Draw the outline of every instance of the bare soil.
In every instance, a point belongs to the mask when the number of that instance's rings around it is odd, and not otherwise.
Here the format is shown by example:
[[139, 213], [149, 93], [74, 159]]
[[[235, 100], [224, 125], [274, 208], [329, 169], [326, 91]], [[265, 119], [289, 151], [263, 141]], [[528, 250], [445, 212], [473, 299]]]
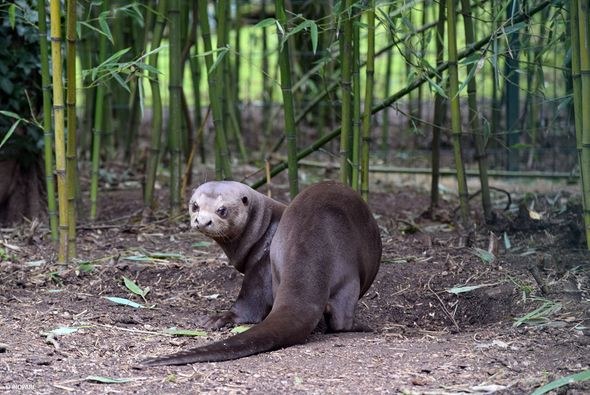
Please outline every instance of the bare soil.
[[[370, 204], [382, 229], [384, 248], [382, 265], [374, 285], [358, 305], [357, 320], [373, 328], [373, 332], [334, 334], [314, 333], [305, 344], [234, 361], [138, 370], [137, 363], [145, 357], [170, 353], [233, 335], [229, 329], [194, 337], [174, 337], [163, 332], [168, 328], [197, 329], [198, 316], [229, 308], [239, 289], [241, 277], [229, 264], [219, 248], [189, 227], [185, 216], [175, 223], [167, 221], [165, 212], [156, 211], [156, 220], [141, 224], [141, 190], [128, 182], [103, 190], [101, 197], [102, 222], [81, 225], [78, 247], [79, 262], [67, 267], [55, 265], [55, 251], [46, 229], [35, 223], [1, 232], [0, 247], [5, 253], [0, 259], [0, 389], [8, 393], [109, 393], [390, 393], [528, 393], [551, 380], [587, 369], [590, 363], [589, 255], [583, 250], [580, 201], [576, 194], [552, 191], [513, 197], [513, 211], [498, 210], [495, 225], [478, 227], [474, 239], [455, 227], [456, 200], [446, 195], [434, 216], [428, 215], [428, 192], [414, 188], [397, 188], [384, 182], [374, 186]], [[150, 290], [145, 301], [130, 292], [123, 283], [123, 276]], [[149, 308], [133, 308], [108, 301], [107, 296], [125, 297]], [[573, 384], [560, 393], [577, 394], [590, 392], [590, 382]], [[64, 327], [77, 329], [71, 334], [50, 334], [53, 330]], [[543, 305], [548, 313], [522, 318]], [[455, 287], [480, 286], [460, 293], [448, 292]], [[476, 218], [481, 218], [476, 198], [471, 203]], [[483, 252], [492, 249], [494, 259], [490, 262]], [[122, 383], [103, 383], [108, 377]], [[277, 198], [286, 201], [284, 191]]]

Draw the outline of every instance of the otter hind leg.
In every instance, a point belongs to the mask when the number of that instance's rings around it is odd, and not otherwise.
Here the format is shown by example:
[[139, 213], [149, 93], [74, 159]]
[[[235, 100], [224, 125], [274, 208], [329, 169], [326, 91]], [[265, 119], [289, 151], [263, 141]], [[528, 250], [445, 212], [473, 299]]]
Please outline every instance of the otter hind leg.
[[324, 315], [328, 331], [332, 332], [355, 331], [354, 322], [354, 314], [360, 291], [360, 286], [358, 281], [349, 281], [351, 282], [341, 284], [337, 292], [330, 296]]

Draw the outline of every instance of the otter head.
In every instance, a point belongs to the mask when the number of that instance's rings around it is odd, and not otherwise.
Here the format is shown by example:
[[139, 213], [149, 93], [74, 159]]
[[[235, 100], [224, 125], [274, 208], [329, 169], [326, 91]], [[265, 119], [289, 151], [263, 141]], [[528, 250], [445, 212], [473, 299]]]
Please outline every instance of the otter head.
[[217, 241], [224, 242], [230, 241], [240, 236], [245, 228], [248, 220], [250, 190], [246, 185], [237, 182], [227, 181], [213, 181], [201, 185], [194, 191], [189, 202], [189, 208], [191, 227], [196, 228], [205, 235]]

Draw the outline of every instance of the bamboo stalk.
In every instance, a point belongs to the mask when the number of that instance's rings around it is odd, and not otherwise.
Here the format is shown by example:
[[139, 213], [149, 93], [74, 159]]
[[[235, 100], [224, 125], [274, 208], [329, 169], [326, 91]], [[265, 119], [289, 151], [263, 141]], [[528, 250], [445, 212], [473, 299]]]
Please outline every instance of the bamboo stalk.
[[[86, 77], [82, 82], [85, 87], [84, 92], [84, 98], [83, 125], [81, 131], [81, 149], [80, 151], [85, 159], [89, 159], [91, 150], [93, 131], [93, 124], [96, 93], [96, 87], [90, 84], [90, 78]], [[81, 69], [86, 70], [93, 67], [93, 54], [96, 49], [95, 40], [95, 33], [90, 29], [81, 27], [81, 49], [78, 51], [79, 55]], [[86, 4], [84, 12], [91, 16], [91, 7]]]
[[364, 111], [362, 121], [361, 171], [361, 195], [366, 202], [368, 200], [369, 188], [369, 157], [371, 137], [371, 110], [373, 101], [374, 79], [375, 47], [375, 0], [370, 0], [368, 5], [367, 14], [367, 53], [365, 90]]
[[[146, 179], [144, 191], [144, 208], [153, 208], [154, 204], [154, 189], [158, 164], [161, 148], [162, 115], [162, 101], [160, 89], [159, 74], [153, 71], [148, 73], [152, 95], [152, 116], [149, 151], [146, 172]], [[165, 14], [167, 7], [167, 0], [160, 0], [158, 3], [156, 20], [153, 32], [152, 41], [150, 49], [152, 51], [160, 47], [163, 33], [166, 22]], [[156, 70], [158, 63], [158, 52], [152, 52], [148, 59], [148, 64]]]
[[[236, 99], [234, 95], [235, 89], [230, 60], [230, 55], [224, 57], [218, 66], [219, 72], [218, 76], [220, 81], [222, 81], [222, 87], [220, 100], [223, 104], [223, 110], [225, 123], [228, 134], [232, 136], [240, 154], [241, 159], [246, 162], [248, 157], [244, 142], [240, 132], [239, 124], [235, 110]], [[217, 49], [226, 48], [230, 45], [229, 38], [229, 20], [230, 14], [229, 12], [228, 1], [221, 1], [217, 3], [218, 24], [217, 33]]]
[[[92, 151], [91, 178], [90, 200], [91, 200], [90, 220], [93, 221], [97, 219], [97, 204], [98, 186], [99, 170], [101, 139], [101, 135], [104, 134], [105, 98], [105, 83], [99, 83], [96, 89], [96, 93], [93, 136]], [[102, 33], [99, 37], [99, 64], [106, 61], [107, 39]], [[103, 0], [101, 7], [101, 12], [106, 12], [109, 8], [109, 0]]]
[[51, 42], [52, 64], [53, 90], [53, 105], [55, 140], [56, 168], [58, 192], [59, 222], [59, 238], [58, 263], [64, 264], [68, 262], [68, 199], [66, 183], [66, 167], [65, 134], [64, 126], [65, 122], [64, 109], [63, 85], [62, 81], [61, 28], [61, 7], [60, 0], [50, 0], [50, 7]]
[[[381, 152], [385, 160], [387, 160], [389, 155], [390, 124], [389, 115], [389, 110], [382, 111], [381, 124]], [[383, 85], [384, 89], [384, 93], [383, 98], [385, 98], [389, 95], [391, 88], [392, 68], [394, 51], [388, 49], [387, 53], [386, 64], [385, 81]], [[388, 35], [388, 43], [393, 47], [394, 43], [393, 36], [390, 32]], [[394, 5], [389, 5], [387, 13], [391, 14]], [[380, 51], [375, 55], [378, 56]]]
[[39, 0], [37, 4], [39, 19], [38, 23], [39, 29], [39, 35], [41, 66], [42, 89], [43, 95], [43, 122], [45, 181], [47, 193], [48, 215], [52, 241], [58, 242], [58, 224], [57, 209], [55, 193], [55, 188], [53, 156], [53, 141], [51, 110], [51, 84], [49, 70], [49, 58], [48, 54], [45, 0]]
[[198, 15], [204, 44], [205, 56], [205, 61], [207, 69], [207, 74], [209, 90], [209, 97], [213, 115], [213, 121], [215, 129], [215, 151], [216, 177], [219, 179], [231, 179], [232, 175], [229, 161], [229, 157], [223, 119], [223, 111], [219, 100], [221, 85], [217, 78], [216, 72], [211, 72], [213, 64], [213, 60], [211, 38], [207, 8], [207, 1], [199, 1]]
[[[190, 66], [193, 91], [194, 108], [195, 118], [195, 125], [201, 125], [202, 121], [202, 116], [201, 93], [200, 87], [201, 75], [201, 65], [199, 57], [195, 56], [199, 53], [198, 34], [198, 6], [197, 2], [192, 2], [192, 23], [193, 25], [191, 31], [194, 50], [194, 56], [189, 56], [189, 62]], [[196, 142], [201, 159], [201, 163], [205, 163], [206, 159], [206, 156], [204, 144], [204, 127], [198, 130], [196, 138]]]
[[341, 60], [341, 99], [342, 103], [341, 108], [341, 117], [342, 131], [340, 137], [340, 148], [339, 152], [341, 168], [340, 169], [340, 181], [344, 184], [350, 184], [350, 180], [351, 172], [349, 160], [350, 152], [350, 138], [352, 131], [352, 67], [352, 61], [351, 56], [353, 39], [352, 18], [352, 0], [345, 0], [344, 10], [340, 15], [345, 19], [340, 23], [343, 27], [342, 41]]
[[590, 13], [588, 1], [578, 0], [578, 18], [579, 40], [580, 66], [581, 84], [582, 130], [582, 144], [581, 161], [580, 165], [582, 177], [582, 193], [584, 204], [584, 219], [586, 230], [586, 235], [587, 247], [590, 251]]
[[[435, 92], [434, 114], [433, 114], [432, 137], [433, 135], [431, 162], [432, 171], [430, 201], [430, 213], [434, 215], [435, 209], [438, 205], [440, 196], [438, 187], [440, 175], [440, 149], [441, 131], [446, 109], [446, 100], [441, 93]], [[437, 24], [436, 43], [436, 64], [437, 68], [443, 64], [444, 56], [444, 45], [445, 23], [446, 15], [445, 2], [439, 1]], [[436, 74], [436, 85], [441, 86], [443, 80], [442, 73]]]
[[[517, 146], [520, 140], [520, 131], [518, 125], [520, 110], [520, 97], [519, 93], [520, 89], [519, 58], [519, 35], [518, 31], [513, 31], [508, 36], [508, 53], [505, 60], [505, 96], [506, 118], [506, 142], [509, 149], [507, 166], [509, 170], [518, 170], [519, 164], [519, 150]], [[514, 18], [514, 13], [518, 8], [519, 0], [510, 0], [507, 10], [507, 16], [509, 21]]]
[[572, 53], [572, 81], [574, 113], [574, 125], [576, 133], [576, 147], [580, 165], [581, 163], [583, 129], [582, 122], [582, 100], [580, 66], [580, 44], [578, 12], [578, 0], [571, 0], [569, 11], [570, 13], [570, 29]]
[[351, 185], [354, 190], [360, 192], [360, 163], [361, 127], [360, 72], [360, 31], [359, 24], [361, 15], [353, 17], [353, 42], [352, 65], [353, 96], [352, 133], [352, 148], [351, 159], [352, 180]]
[[456, 30], [456, 19], [455, 0], [446, 0], [447, 10], [447, 46], [449, 69], [449, 93], [451, 116], [451, 126], [453, 150], [455, 165], [457, 171], [458, 191], [460, 207], [460, 216], [462, 225], [467, 226], [469, 219], [468, 194], [465, 172], [461, 149], [461, 137], [462, 133], [459, 94], [458, 67], [457, 41]]
[[182, 76], [183, 66], [181, 60], [181, 34], [180, 11], [180, 0], [169, 0], [167, 13], [169, 22], [169, 46], [170, 50], [169, 59], [169, 128], [169, 150], [171, 154], [170, 165], [170, 218], [176, 217], [180, 212], [180, 188], [181, 166], [181, 149], [180, 151], [182, 112], [181, 114]]
[[67, 125], [66, 170], [67, 178], [66, 183], [68, 206], [68, 259], [77, 257], [76, 242], [76, 195], [78, 178], [77, 163], [77, 131], [76, 108], [76, 10], [76, 0], [67, 0], [66, 34], [67, 44], [66, 50], [67, 70]]
[[277, 19], [283, 30], [277, 29], [279, 40], [282, 45], [279, 52], [279, 62], [281, 81], [281, 88], [283, 99], [283, 103], [285, 123], [285, 133], [287, 140], [288, 170], [288, 174], [291, 198], [294, 198], [298, 193], [297, 147], [297, 132], [295, 127], [294, 112], [294, 102], [292, 92], [291, 72], [290, 61], [289, 42], [283, 42], [283, 38], [287, 28], [287, 19], [283, 0], [275, 0], [275, 7]]
[[[241, 49], [242, 24], [240, 6], [241, 0], [235, 0], [234, 5], [236, 11], [235, 28], [235, 45], [234, 70], [232, 84], [234, 91], [234, 95], [233, 112], [236, 117], [237, 123], [237, 129], [241, 139], [242, 122], [242, 118], [239, 111], [241, 100], [240, 82], [241, 68], [241, 58], [242, 54]], [[242, 146], [245, 146], [242, 141]]]
[[[483, 132], [480, 121], [477, 103], [477, 88], [475, 67], [478, 65], [472, 62], [467, 65], [467, 74], [471, 76], [467, 86], [469, 115], [469, 123], [471, 131], [474, 136], [477, 158], [480, 174], [482, 207], [483, 209], [485, 221], [490, 224], [493, 219], [492, 207], [490, 193], [488, 175], [488, 162], [487, 158], [486, 147], [483, 136]], [[468, 46], [475, 42], [475, 36], [471, 12], [470, 0], [461, 0], [465, 33], [466, 45]]]

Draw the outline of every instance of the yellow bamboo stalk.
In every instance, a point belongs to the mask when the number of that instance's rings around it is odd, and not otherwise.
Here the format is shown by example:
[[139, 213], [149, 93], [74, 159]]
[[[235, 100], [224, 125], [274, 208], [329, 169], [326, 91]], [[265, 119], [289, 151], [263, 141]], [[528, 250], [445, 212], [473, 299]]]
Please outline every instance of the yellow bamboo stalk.
[[52, 59], [53, 101], [56, 166], [58, 193], [59, 238], [58, 263], [67, 263], [68, 225], [67, 219], [68, 207], [66, 184], [66, 169], [64, 120], [64, 101], [62, 77], [61, 35], [60, 0], [50, 0], [51, 49]]
[[578, 1], [579, 41], [581, 88], [582, 131], [581, 129], [582, 140], [581, 161], [580, 161], [582, 180], [582, 196], [584, 203], [584, 219], [586, 230], [586, 238], [588, 250], [590, 247], [590, 113], [589, 109], [590, 105], [590, 12], [590, 6], [587, 1]]

